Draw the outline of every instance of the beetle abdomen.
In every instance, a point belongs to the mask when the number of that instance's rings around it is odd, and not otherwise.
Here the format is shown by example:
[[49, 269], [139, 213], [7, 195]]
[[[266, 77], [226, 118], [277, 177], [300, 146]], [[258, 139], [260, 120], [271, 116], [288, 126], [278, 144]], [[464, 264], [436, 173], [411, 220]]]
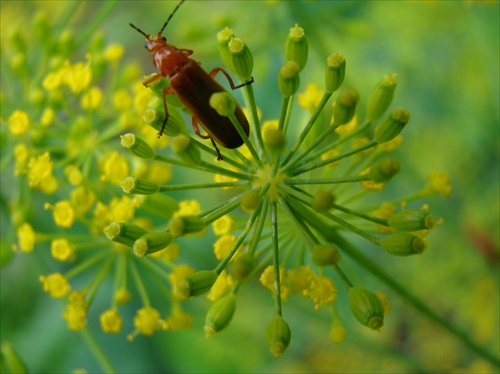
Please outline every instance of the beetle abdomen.
[[[184, 105], [199, 121], [203, 128], [212, 139], [221, 145], [226, 148], [239, 148], [244, 142], [229, 118], [221, 116], [209, 105], [209, 99], [213, 93], [226, 91], [223, 87], [208, 75], [195, 60], [189, 59], [181, 68], [177, 69], [175, 74], [170, 77], [170, 82], [171, 86], [175, 91], [179, 99]], [[248, 122], [240, 106], [236, 102], [236, 107], [235, 114], [246, 134], [249, 135], [250, 130]]]

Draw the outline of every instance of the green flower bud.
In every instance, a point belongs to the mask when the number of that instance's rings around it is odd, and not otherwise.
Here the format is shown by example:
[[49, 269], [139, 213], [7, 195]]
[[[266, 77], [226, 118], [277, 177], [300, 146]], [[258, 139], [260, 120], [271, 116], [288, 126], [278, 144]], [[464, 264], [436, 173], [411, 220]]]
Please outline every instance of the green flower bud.
[[179, 204], [177, 200], [169, 196], [162, 194], [155, 194], [151, 195], [145, 195], [140, 206], [141, 210], [162, 218], [168, 218], [172, 217], [173, 213], [179, 209]]
[[304, 30], [297, 25], [299, 24], [295, 24], [295, 27], [291, 28], [289, 33], [287, 39], [285, 46], [285, 57], [287, 61], [295, 61], [299, 67], [299, 71], [302, 71], [306, 64], [308, 55], [308, 45], [307, 40], [305, 37]]
[[239, 38], [233, 38], [229, 41], [228, 45], [231, 56], [231, 63], [234, 69], [235, 74], [241, 79], [245, 82], [250, 81], [252, 76], [253, 66], [253, 57], [247, 45]]
[[113, 222], [106, 226], [103, 231], [107, 238], [111, 240], [128, 246], [132, 246], [136, 240], [146, 234], [148, 232], [139, 226], [127, 223], [121, 223]]
[[289, 97], [293, 95], [297, 92], [300, 84], [300, 75], [299, 77], [300, 70], [299, 65], [294, 61], [287, 61], [281, 68], [278, 75], [278, 82], [279, 88], [281, 92], [284, 97]]
[[176, 237], [188, 234], [200, 232], [205, 228], [205, 224], [201, 218], [193, 215], [194, 216], [188, 216], [176, 217], [172, 218], [169, 224], [169, 229], [172, 234]]
[[124, 192], [132, 194], [145, 195], [154, 194], [159, 191], [159, 185], [153, 182], [139, 178], [130, 177], [126, 177], [122, 182], [121, 186]]
[[155, 152], [151, 146], [147, 142], [131, 133], [126, 134], [121, 136], [121, 145], [126, 148], [130, 151], [135, 155], [141, 158], [146, 159], [151, 159], [155, 157]]
[[241, 203], [241, 207], [244, 211], [249, 213], [254, 211], [259, 206], [260, 202], [260, 196], [257, 190], [252, 190], [250, 191], [246, 191], [242, 196]]
[[234, 38], [234, 32], [230, 29], [226, 27], [217, 34], [217, 39], [220, 53], [222, 60], [227, 67], [234, 73], [235, 73], [232, 61], [231, 53], [228, 45], [230, 41]]
[[216, 301], [213, 304], [208, 311], [206, 316], [204, 329], [206, 337], [214, 335], [228, 326], [234, 314], [236, 306], [236, 298], [234, 294], [230, 294], [230, 295], [223, 297]]
[[401, 108], [396, 108], [376, 127], [374, 135], [374, 140], [380, 144], [391, 140], [397, 136], [403, 129], [410, 120], [410, 116], [409, 112]]
[[354, 89], [350, 89], [342, 92], [337, 99], [336, 104], [333, 110], [334, 120], [335, 126], [339, 126], [348, 123], [352, 119], [354, 115], [356, 110], [356, 106], [359, 99], [359, 95]]
[[288, 325], [284, 319], [280, 315], [276, 315], [266, 328], [266, 337], [270, 347], [270, 350], [274, 357], [278, 357], [282, 355], [286, 350], [290, 343], [291, 339], [291, 332]]
[[415, 254], [419, 254], [423, 252], [426, 248], [425, 241], [421, 237], [410, 234], [404, 233], [398, 233], [381, 239], [379, 243], [381, 247], [389, 253], [394, 255], [401, 256], [405, 256]]
[[428, 230], [432, 229], [435, 225], [435, 221], [432, 215], [425, 210], [419, 209], [414, 209], [410, 210], [405, 210], [389, 219], [388, 223], [392, 227], [399, 231], [409, 231]]
[[333, 245], [329, 243], [322, 243], [315, 245], [312, 251], [312, 259], [316, 265], [321, 266], [333, 265], [337, 264], [341, 257], [340, 253], [337, 248]]
[[222, 116], [227, 117], [234, 113], [236, 108], [236, 103], [233, 97], [227, 92], [217, 92], [212, 94], [209, 100], [209, 104], [218, 114]]
[[349, 304], [351, 311], [357, 320], [362, 324], [374, 330], [378, 331], [382, 328], [384, 321], [384, 311], [382, 302], [375, 293], [365, 289], [351, 287], [349, 290]]
[[75, 41], [73, 33], [71, 30], [63, 30], [59, 37], [58, 44], [58, 49], [61, 54], [65, 56], [69, 56], [74, 52], [75, 48]]
[[[160, 106], [159, 104], [156, 108], [149, 108], [144, 111], [142, 116], [143, 120], [156, 130], [160, 131], [162, 126], [165, 119], [165, 114], [163, 110], [163, 105], [162, 102]], [[176, 111], [171, 108], [169, 110], [169, 116], [167, 122], [163, 131], [163, 134], [169, 136], [174, 136], [179, 135], [182, 131], [182, 121]]]
[[0, 350], [1, 354], [2, 374], [6, 368], [5, 372], [10, 373], [17, 373], [21, 374], [25, 373], [29, 373], [29, 371], [25, 364], [19, 356], [10, 342], [2, 342]]
[[247, 253], [243, 253], [236, 258], [231, 264], [230, 271], [231, 275], [233, 276], [235, 280], [243, 280], [254, 270], [257, 265], [257, 261], [254, 256]]
[[285, 137], [282, 131], [276, 128], [272, 127], [266, 127], [262, 134], [264, 143], [269, 151], [274, 154], [281, 152], [285, 146]]
[[378, 160], [371, 166], [369, 171], [368, 176], [371, 180], [377, 183], [381, 183], [389, 181], [392, 177], [398, 173], [400, 169], [400, 163], [393, 159], [388, 157], [385, 157]]
[[196, 145], [192, 141], [190, 137], [185, 134], [181, 134], [172, 139], [172, 147], [173, 151], [177, 154], [180, 159], [188, 164], [195, 165], [199, 165], [201, 162], [201, 155], [200, 151]]
[[191, 297], [197, 296], [206, 292], [211, 288], [217, 279], [218, 275], [215, 271], [211, 270], [203, 270], [191, 274], [181, 280], [177, 284], [177, 295], [182, 299], [187, 299]]
[[166, 231], [160, 232], [151, 232], [146, 234], [142, 236], [134, 242], [133, 247], [133, 251], [135, 255], [141, 257], [153, 253], [157, 252], [165, 248], [173, 242], [174, 236], [170, 232]]
[[335, 199], [333, 194], [329, 191], [325, 189], [318, 189], [313, 197], [312, 204], [313, 209], [314, 209], [320, 212], [325, 212], [329, 211], [332, 207]]
[[396, 77], [397, 75], [393, 74], [384, 76], [375, 89], [368, 101], [367, 110], [367, 121], [372, 122], [379, 120], [389, 107], [392, 102], [397, 84]]
[[346, 63], [345, 59], [343, 55], [339, 53], [331, 54], [327, 59], [327, 64], [325, 78], [325, 92], [332, 93], [338, 90], [342, 84], [344, 80], [345, 75]]

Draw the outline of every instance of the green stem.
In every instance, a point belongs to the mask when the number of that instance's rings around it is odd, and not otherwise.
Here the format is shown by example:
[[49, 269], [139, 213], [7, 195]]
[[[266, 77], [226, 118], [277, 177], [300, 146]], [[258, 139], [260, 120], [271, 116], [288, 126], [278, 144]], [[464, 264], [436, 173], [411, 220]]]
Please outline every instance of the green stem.
[[245, 85], [243, 88], [243, 94], [246, 107], [250, 109], [250, 114], [252, 126], [255, 132], [256, 140], [257, 138], [256, 145], [259, 153], [263, 159], [267, 162], [267, 156], [264, 151], [262, 135], [261, 131], [259, 117], [258, 119], [257, 107], [254, 94], [253, 87], [252, 85]]
[[271, 215], [272, 238], [273, 250], [273, 263], [274, 271], [275, 303], [276, 313], [281, 316], [282, 315], [281, 298], [280, 275], [279, 249], [278, 240], [278, 228], [277, 207], [275, 201], [271, 201], [270, 205], [271, 209], [270, 213]]
[[106, 356], [100, 345], [97, 342], [94, 337], [87, 328], [79, 331], [84, 340], [87, 346], [93, 354], [95, 358], [100, 365], [103, 373], [116, 373], [116, 372], [112, 365]]
[[211, 188], [234, 187], [239, 187], [244, 186], [249, 183], [245, 181], [236, 181], [234, 182], [228, 182], [202, 183], [190, 184], [168, 185], [163, 185], [159, 186], [159, 192], [176, 191], [181, 190], [204, 189]]
[[335, 178], [313, 179], [288, 179], [284, 182], [289, 185], [313, 184], [328, 184], [343, 183], [347, 183], [363, 181], [371, 179], [366, 175], [358, 175], [360, 176], [355, 176], [339, 178]]

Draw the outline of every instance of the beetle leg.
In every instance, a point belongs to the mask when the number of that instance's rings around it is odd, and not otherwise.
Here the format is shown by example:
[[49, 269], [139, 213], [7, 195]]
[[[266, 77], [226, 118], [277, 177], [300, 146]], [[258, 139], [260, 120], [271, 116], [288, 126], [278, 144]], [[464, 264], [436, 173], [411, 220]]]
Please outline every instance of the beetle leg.
[[239, 85], [235, 85], [232, 79], [228, 73], [223, 69], [217, 67], [212, 70], [209, 74], [209, 75], [213, 80], [217, 74], [217, 73], [221, 72], [224, 74], [228, 81], [232, 89], [234, 90], [250, 84], [254, 82], [254, 80], [252, 76], [250, 80], [251, 81], [245, 82]]
[[214, 140], [208, 135], [202, 135], [200, 132], [199, 126], [198, 122], [199, 123], [198, 119], [194, 116], [192, 118], [192, 126], [195, 133], [196, 134], [200, 137], [204, 139], [210, 139], [217, 153], [217, 159], [218, 161], [222, 160], [222, 156]]
[[152, 83], [160, 79], [161, 79], [162, 75], [160, 74], [156, 74], [146, 79], [143, 83], [143, 85], [147, 87]]
[[161, 128], [157, 135], [159, 139], [162, 135], [169, 117], [169, 114], [166, 101], [166, 95], [171, 94], [175, 94], [175, 92], [172, 87], [168, 87], [164, 89], [162, 93], [163, 103], [165, 114], [165, 119], [163, 120]]

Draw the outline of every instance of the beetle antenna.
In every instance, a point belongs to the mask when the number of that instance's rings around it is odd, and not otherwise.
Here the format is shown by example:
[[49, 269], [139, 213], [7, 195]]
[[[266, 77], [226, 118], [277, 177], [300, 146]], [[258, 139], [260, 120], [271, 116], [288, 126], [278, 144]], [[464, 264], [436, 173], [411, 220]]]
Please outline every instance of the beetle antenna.
[[158, 34], [158, 36], [161, 36], [164, 30], [171, 19], [176, 12], [185, 0], [181, 0], [179, 3], [170, 15], [165, 23]]
[[132, 27], [147, 38], [151, 37], [150, 36], [150, 35], [147, 34], [141, 30], [131, 23], [130, 24], [131, 28]]

